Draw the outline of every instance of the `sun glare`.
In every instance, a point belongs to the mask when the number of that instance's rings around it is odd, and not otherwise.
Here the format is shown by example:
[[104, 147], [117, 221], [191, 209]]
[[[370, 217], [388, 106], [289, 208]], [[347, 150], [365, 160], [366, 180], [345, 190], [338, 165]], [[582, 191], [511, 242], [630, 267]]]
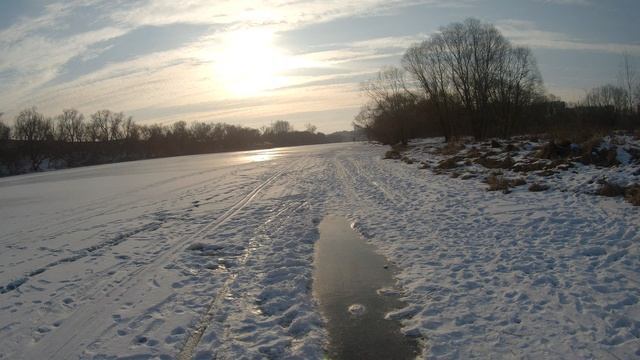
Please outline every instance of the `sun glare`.
[[283, 72], [294, 67], [293, 60], [273, 44], [273, 33], [268, 30], [260, 29], [246, 29], [230, 33], [225, 36], [221, 53], [216, 54], [215, 68], [216, 80], [226, 91], [230, 95], [236, 97], [249, 97], [259, 95], [265, 91], [287, 85], [287, 78]]

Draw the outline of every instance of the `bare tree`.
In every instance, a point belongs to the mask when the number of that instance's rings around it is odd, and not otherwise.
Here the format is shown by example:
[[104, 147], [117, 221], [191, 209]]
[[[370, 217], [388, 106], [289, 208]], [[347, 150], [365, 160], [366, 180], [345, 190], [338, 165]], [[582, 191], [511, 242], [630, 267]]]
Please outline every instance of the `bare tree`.
[[293, 131], [293, 126], [287, 121], [281, 120], [279, 120], [271, 124], [269, 131], [273, 134], [281, 134]]
[[411, 46], [403, 56], [402, 63], [411, 76], [424, 97], [434, 104], [442, 128], [447, 140], [457, 132], [451, 115], [457, 107], [463, 109], [473, 135], [478, 139], [486, 137], [490, 128], [495, 129], [496, 125], [491, 123], [496, 117], [498, 110], [502, 111], [504, 120], [503, 133], [509, 134], [514, 123], [519, 117], [521, 108], [527, 104], [530, 97], [533, 93], [540, 90], [542, 82], [533, 57], [528, 49], [520, 48], [513, 48], [494, 26], [475, 19], [468, 19], [461, 23], [454, 23], [441, 28], [439, 32], [433, 35], [421, 43]]
[[597, 107], [611, 107], [617, 111], [623, 111], [627, 109], [628, 103], [626, 90], [621, 87], [609, 84], [591, 89], [586, 96], [584, 102], [586, 106]]
[[394, 67], [385, 67], [378, 72], [376, 78], [364, 84], [363, 88], [365, 92], [374, 104], [378, 111], [378, 116], [384, 116], [389, 125], [388, 130], [391, 131], [396, 130], [395, 141], [406, 145], [408, 141], [408, 115], [406, 111], [407, 106], [413, 103], [413, 99], [406, 90], [405, 78], [405, 74], [402, 69]]
[[360, 107], [359, 113], [355, 116], [354, 121], [354, 125], [363, 128], [367, 129], [372, 125], [371, 123], [374, 117], [374, 111], [375, 105], [370, 102], [368, 102]]
[[432, 102], [435, 106], [438, 119], [441, 128], [445, 136], [445, 140], [448, 141], [454, 136], [454, 125], [451, 117], [452, 99], [451, 93], [452, 87], [452, 79], [446, 54], [447, 50], [442, 34], [438, 33], [421, 43], [412, 45], [406, 52], [402, 59], [403, 66], [414, 79], [424, 98]]
[[622, 56], [622, 61], [620, 70], [619, 75], [619, 81], [622, 87], [625, 91], [626, 103], [626, 107], [629, 111], [633, 111], [634, 108], [635, 98], [634, 94], [636, 85], [636, 80], [637, 75], [634, 67], [632, 63], [630, 54], [628, 52], [624, 52]]
[[31, 166], [32, 170], [37, 171], [46, 156], [46, 141], [53, 139], [53, 128], [51, 119], [45, 119], [43, 115], [34, 107], [21, 111], [16, 118], [14, 132], [17, 140], [22, 140], [31, 162]]
[[11, 137], [11, 128], [3, 123], [2, 119], [1, 119], [3, 114], [4, 113], [0, 112], [0, 141], [5, 141], [10, 139]]
[[501, 121], [501, 126], [500, 135], [507, 137], [511, 135], [518, 119], [522, 116], [526, 107], [531, 105], [538, 96], [543, 93], [542, 86], [542, 79], [530, 49], [522, 47], [515, 47], [508, 49], [503, 59], [497, 79], [496, 85], [493, 89], [492, 97], [495, 99], [496, 114]]
[[134, 122], [132, 116], [127, 117], [122, 126], [123, 135], [124, 139], [129, 140], [136, 141], [140, 140], [141, 136], [141, 131], [140, 127]]
[[117, 113], [109, 112], [107, 119], [108, 123], [109, 135], [109, 140], [114, 141], [125, 139], [123, 126], [125, 121], [124, 114], [121, 112]]
[[56, 139], [60, 141], [75, 142], [79, 142], [84, 139], [85, 131], [84, 116], [74, 109], [65, 109], [62, 114], [56, 117]]
[[305, 131], [311, 133], [311, 134], [315, 134], [317, 130], [317, 127], [314, 125], [310, 123], [307, 123], [305, 126]]
[[212, 125], [200, 122], [193, 122], [190, 127], [190, 132], [192, 135], [195, 142], [200, 144], [208, 142], [211, 138]]
[[110, 138], [110, 120], [112, 115], [111, 111], [107, 110], [100, 110], [95, 113], [91, 115], [91, 120], [88, 126], [89, 138], [93, 141], [100, 141], [107, 142]]

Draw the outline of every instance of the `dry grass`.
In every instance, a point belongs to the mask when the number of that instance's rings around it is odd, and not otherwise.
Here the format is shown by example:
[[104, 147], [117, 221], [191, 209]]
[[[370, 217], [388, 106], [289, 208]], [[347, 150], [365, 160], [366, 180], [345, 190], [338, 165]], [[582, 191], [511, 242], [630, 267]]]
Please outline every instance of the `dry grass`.
[[393, 160], [401, 159], [402, 156], [401, 155], [397, 150], [390, 150], [386, 152], [384, 156], [384, 159], [395, 159]]
[[549, 189], [549, 186], [545, 184], [535, 183], [534, 183], [529, 186], [528, 190], [532, 192], [538, 192], [545, 191]]
[[400, 159], [407, 164], [413, 164], [414, 162], [414, 160], [408, 157], [404, 156]]
[[465, 147], [463, 143], [459, 141], [452, 141], [447, 143], [446, 144], [446, 145], [436, 151], [437, 154], [450, 156], [448, 155], [454, 155], [461, 151], [465, 149]]
[[616, 184], [611, 183], [604, 180], [601, 186], [597, 191], [596, 194], [601, 196], [612, 197], [623, 196], [625, 193], [625, 189], [622, 187]]
[[544, 162], [540, 161], [539, 161], [534, 162], [520, 163], [514, 165], [512, 168], [513, 171], [520, 172], [524, 172], [539, 171], [547, 168], [548, 164]]
[[438, 163], [437, 168], [440, 169], [451, 169], [456, 168], [460, 166], [458, 163], [462, 160], [459, 156], [454, 156], [443, 160]]
[[511, 188], [519, 186], [526, 185], [526, 180], [523, 178], [518, 178], [510, 179], [506, 178], [502, 175], [497, 173], [491, 173], [484, 181], [489, 185], [487, 191], [501, 191], [504, 193], [509, 193]]
[[526, 180], [523, 178], [515, 178], [517, 179], [513, 179], [509, 180], [509, 184], [511, 187], [515, 187], [519, 186], [526, 185]]
[[509, 169], [514, 166], [515, 162], [510, 156], [508, 156], [501, 160], [488, 157], [481, 157], [475, 160], [476, 163], [485, 167], [489, 169]]
[[605, 181], [603, 181], [601, 187], [597, 190], [596, 194], [601, 196], [614, 197], [624, 196], [625, 200], [635, 206], [640, 206], [640, 184], [633, 184], [629, 186], [625, 187]]
[[633, 184], [625, 189], [625, 200], [635, 206], [640, 206], [640, 184]]
[[598, 166], [609, 167], [620, 164], [617, 160], [617, 152], [615, 146], [609, 149], [598, 149], [603, 142], [602, 136], [593, 136], [580, 144], [580, 161], [584, 164], [593, 164]]
[[566, 158], [571, 155], [571, 141], [563, 141], [559, 142], [551, 141], [544, 145], [535, 153], [535, 157], [542, 159], [550, 159], [550, 160]]

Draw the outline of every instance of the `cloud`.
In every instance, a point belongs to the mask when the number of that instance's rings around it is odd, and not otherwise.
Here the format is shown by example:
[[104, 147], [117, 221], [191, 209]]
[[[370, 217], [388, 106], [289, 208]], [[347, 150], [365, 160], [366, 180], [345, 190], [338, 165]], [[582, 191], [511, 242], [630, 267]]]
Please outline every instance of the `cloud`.
[[541, 30], [533, 22], [527, 21], [509, 19], [500, 21], [496, 25], [502, 33], [516, 44], [525, 45], [534, 48], [539, 48], [583, 51], [604, 52], [619, 54], [628, 53], [636, 55], [640, 55], [640, 45], [610, 42], [610, 43], [589, 42], [582, 39], [576, 38], [563, 33]]
[[[351, 3], [336, 0], [323, 2], [279, 0], [267, 1], [219, 1], [215, 2], [195, 0], [177, 3], [169, 0], [145, 0], [136, 2], [113, 2], [91, 1], [52, 4], [46, 6], [41, 16], [23, 19], [0, 33], [0, 75], [3, 79], [0, 90], [4, 95], [0, 101], [0, 106], [10, 114], [21, 108], [36, 103], [43, 111], [56, 112], [62, 107], [74, 106], [86, 112], [102, 108], [132, 111], [172, 103], [185, 106], [212, 97], [222, 99], [226, 97], [210, 68], [222, 50], [225, 34], [239, 28], [252, 26], [276, 32], [343, 17], [360, 16], [391, 12], [395, 9], [417, 4], [429, 4], [433, 6], [452, 6], [471, 2], [462, 0], [453, 2], [421, 0], [407, 1], [368, 0]], [[346, 79], [362, 76], [373, 69], [355, 70], [348, 67], [353, 61], [375, 61], [398, 55], [410, 37], [372, 39], [360, 42], [326, 45], [334, 49], [290, 56], [298, 58], [307, 73], [295, 74], [295, 69], [291, 69], [289, 85], [271, 92], [268, 96], [291, 96], [286, 92], [307, 87], [329, 86], [334, 81], [343, 86]], [[206, 35], [197, 35], [189, 43], [147, 54], [139, 52], [110, 63], [107, 56], [116, 50], [114, 41], [131, 37], [137, 30], [151, 27], [168, 28], [176, 24], [216, 24], [216, 28]], [[75, 33], [68, 28], [69, 36], [52, 36], [85, 12], [88, 6], [98, 7], [100, 11], [91, 10], [93, 14], [100, 14], [101, 18], [92, 19], [95, 23], [109, 25]], [[80, 63], [88, 70], [73, 70]], [[353, 90], [358, 84], [350, 84]]]
[[593, 5], [591, 1], [589, 0], [536, 0], [537, 2], [541, 2], [554, 4], [563, 5], [571, 5], [588, 6]]

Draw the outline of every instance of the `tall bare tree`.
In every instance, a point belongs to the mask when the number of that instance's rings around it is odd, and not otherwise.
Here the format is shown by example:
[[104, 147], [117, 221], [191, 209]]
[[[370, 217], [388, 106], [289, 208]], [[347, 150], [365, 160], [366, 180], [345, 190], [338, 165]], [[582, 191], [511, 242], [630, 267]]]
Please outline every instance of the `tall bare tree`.
[[451, 93], [453, 87], [451, 72], [447, 58], [445, 41], [439, 32], [421, 43], [412, 45], [406, 52], [402, 59], [402, 65], [413, 78], [425, 99], [432, 102], [435, 106], [439, 124], [448, 142], [454, 135], [455, 131], [452, 115], [452, 107], [453, 101]]
[[279, 120], [273, 123], [272, 123], [270, 127], [267, 131], [273, 134], [281, 134], [294, 131], [293, 130], [293, 126], [287, 121], [281, 120]]
[[631, 112], [635, 110], [636, 98], [637, 98], [636, 93], [637, 89], [640, 89], [640, 83], [637, 78], [637, 74], [630, 55], [628, 52], [624, 52], [622, 56], [622, 60], [621, 67], [619, 75], [619, 80], [621, 84], [621, 87], [625, 90], [628, 110]]
[[310, 123], [307, 123], [305, 126], [305, 131], [311, 133], [311, 134], [315, 134], [317, 130], [317, 127], [314, 125]]
[[108, 110], [100, 110], [91, 115], [91, 120], [88, 126], [90, 140], [95, 141], [100, 141], [107, 142], [110, 138], [110, 134], [111, 130], [110, 121], [112, 116], [112, 112]]
[[497, 80], [496, 86], [493, 87], [492, 94], [496, 109], [496, 116], [500, 119], [501, 123], [500, 135], [506, 137], [511, 135], [518, 119], [522, 117], [525, 109], [533, 103], [543, 91], [542, 88], [542, 79], [530, 49], [522, 47], [510, 47], [503, 58]]
[[56, 139], [61, 141], [72, 142], [79, 142], [84, 139], [85, 131], [84, 116], [75, 109], [65, 109], [62, 113], [56, 117]]
[[34, 107], [21, 111], [16, 118], [14, 129], [16, 139], [22, 140], [25, 147], [26, 152], [30, 158], [32, 170], [37, 171], [46, 156], [46, 146], [45, 142], [53, 139], [53, 128], [51, 119], [47, 119]]
[[363, 88], [367, 95], [373, 102], [378, 111], [378, 116], [384, 117], [384, 121], [389, 123], [388, 130], [396, 132], [394, 141], [407, 145], [408, 139], [408, 115], [406, 110], [408, 106], [413, 103], [413, 99], [407, 91], [405, 81], [405, 73], [402, 69], [395, 67], [385, 67], [378, 72], [376, 78], [363, 84]]
[[487, 136], [490, 128], [495, 129], [496, 125], [491, 123], [497, 116], [498, 108], [504, 113], [503, 118], [507, 119], [502, 131], [508, 133], [519, 116], [519, 109], [526, 104], [530, 93], [541, 90], [541, 80], [534, 60], [529, 50], [521, 48], [514, 48], [493, 25], [482, 22], [476, 19], [468, 19], [461, 23], [454, 23], [441, 28], [439, 32], [420, 43], [410, 47], [403, 57], [402, 63], [426, 98], [434, 104], [446, 137], [450, 138], [456, 131], [451, 114], [458, 106], [464, 110], [464, 115], [474, 136], [479, 139]]
[[127, 117], [122, 126], [123, 136], [126, 140], [137, 141], [141, 139], [141, 134], [140, 127], [134, 122], [132, 116]]
[[124, 124], [125, 122], [124, 113], [121, 112], [117, 113], [110, 112], [108, 119], [109, 136], [109, 140], [114, 141], [121, 140], [125, 138], [124, 131]]
[[10, 139], [11, 135], [11, 129], [9, 126], [5, 125], [3, 121], [2, 120], [2, 116], [3, 114], [4, 113], [0, 112], [0, 141], [5, 141]]
[[597, 107], [611, 107], [617, 111], [621, 112], [626, 110], [628, 105], [626, 90], [619, 86], [609, 84], [603, 86], [597, 87], [590, 90], [587, 94], [584, 101], [586, 106]]

